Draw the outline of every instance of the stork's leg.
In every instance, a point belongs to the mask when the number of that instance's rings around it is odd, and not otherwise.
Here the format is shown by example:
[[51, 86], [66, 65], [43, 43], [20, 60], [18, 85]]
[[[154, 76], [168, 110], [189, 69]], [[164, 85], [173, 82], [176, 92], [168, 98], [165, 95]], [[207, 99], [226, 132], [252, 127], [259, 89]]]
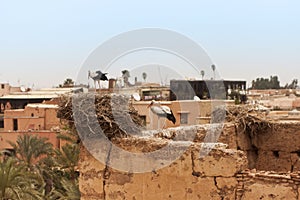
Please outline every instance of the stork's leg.
[[158, 115], [158, 129], [160, 130], [161, 129], [160, 124], [160, 117]]
[[162, 129], [163, 129], [167, 128], [165, 127], [166, 123], [166, 119], [164, 118], [163, 117], [163, 121], [164, 119]]
[[96, 93], [96, 80], [94, 80], [94, 85], [95, 91]]
[[101, 89], [100, 80], [98, 80], [99, 90]]
[[149, 118], [150, 122], [148, 128], [150, 128], [150, 130], [154, 129], [153, 116], [153, 114], [150, 110], [150, 108], [148, 112], [149, 112]]

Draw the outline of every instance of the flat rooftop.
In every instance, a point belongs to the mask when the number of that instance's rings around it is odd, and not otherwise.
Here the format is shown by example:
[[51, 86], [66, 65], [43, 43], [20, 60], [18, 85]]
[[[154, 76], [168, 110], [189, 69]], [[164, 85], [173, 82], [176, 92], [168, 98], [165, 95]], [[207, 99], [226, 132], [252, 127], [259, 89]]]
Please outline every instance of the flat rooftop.
[[8, 95], [3, 95], [5, 96], [0, 97], [0, 101], [2, 99], [51, 99], [59, 96], [81, 90], [83, 88], [77, 87], [75, 88], [46, 88], [38, 90], [31, 91], [25, 92], [13, 92]]
[[53, 109], [59, 108], [59, 106], [54, 104], [27, 104], [26, 108], [27, 107], [34, 108], [55, 108]]

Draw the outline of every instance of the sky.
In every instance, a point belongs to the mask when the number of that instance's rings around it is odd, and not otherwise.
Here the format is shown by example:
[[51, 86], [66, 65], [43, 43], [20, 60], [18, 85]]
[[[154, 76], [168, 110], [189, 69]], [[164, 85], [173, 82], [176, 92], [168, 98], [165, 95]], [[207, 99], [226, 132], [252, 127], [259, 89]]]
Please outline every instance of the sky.
[[[79, 0], [23, 1], [12, 0], [8, 1], [0, 0], [0, 82], [8, 82], [15, 87], [20, 85], [37, 88], [57, 86], [67, 78], [76, 80], [84, 63], [89, 56], [97, 47], [113, 37], [122, 33], [143, 28], [157, 28], [175, 31], [191, 39], [202, 47], [216, 67], [220, 79], [240, 79], [250, 81], [259, 77], [268, 77], [272, 75], [278, 75], [282, 86], [296, 78], [300, 80], [300, 11], [300, 1], [296, 0], [260, 0], [244, 1], [230, 0], [192, 1], [158, 0], [146, 1], [131, 0], [123, 1]], [[208, 66], [206, 79], [211, 77]], [[201, 78], [196, 73], [194, 78]]]

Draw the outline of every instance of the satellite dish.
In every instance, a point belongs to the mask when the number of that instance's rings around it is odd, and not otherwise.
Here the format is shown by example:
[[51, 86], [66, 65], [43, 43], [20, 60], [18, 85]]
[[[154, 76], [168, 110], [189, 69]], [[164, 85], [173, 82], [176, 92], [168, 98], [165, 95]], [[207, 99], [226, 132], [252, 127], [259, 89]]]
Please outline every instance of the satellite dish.
[[137, 93], [133, 93], [132, 96], [133, 97], [135, 101], [140, 101], [141, 99], [140, 95]]
[[201, 100], [198, 96], [194, 96], [193, 99], [196, 101], [200, 101]]
[[20, 88], [21, 92], [26, 92], [26, 88], [22, 86]]
[[229, 95], [232, 93], [232, 90], [229, 88], [227, 91]]

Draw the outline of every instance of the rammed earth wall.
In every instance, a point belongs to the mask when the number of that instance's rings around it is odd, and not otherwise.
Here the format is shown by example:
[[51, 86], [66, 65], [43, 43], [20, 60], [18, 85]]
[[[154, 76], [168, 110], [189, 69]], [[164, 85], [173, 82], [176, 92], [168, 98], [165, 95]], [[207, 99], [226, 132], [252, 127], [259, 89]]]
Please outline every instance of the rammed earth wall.
[[[147, 152], [159, 149], [169, 142], [174, 143], [172, 150], [177, 151], [186, 147], [186, 151], [169, 165], [143, 173], [134, 173], [130, 171], [119, 171], [108, 167], [110, 157], [128, 162], [125, 158], [118, 154], [111, 154], [105, 162], [101, 162], [94, 158], [97, 153], [107, 151], [107, 147], [96, 144], [98, 140], [91, 140], [86, 143], [92, 151], [88, 152], [85, 147], [82, 147], [79, 166], [81, 199], [85, 200], [102, 199], [127, 199], [131, 200], [174, 199], [201, 199], [205, 200], [210, 199], [252, 199], [299, 199], [300, 185], [299, 163], [300, 141], [300, 123], [279, 122], [260, 132], [249, 135], [243, 132], [233, 124], [224, 124], [219, 133], [218, 142], [206, 156], [200, 157], [200, 151], [203, 140], [210, 142], [214, 140], [214, 134], [206, 138], [211, 125], [201, 125], [186, 127], [180, 127], [168, 130], [156, 137], [127, 138], [114, 141], [118, 146], [131, 152]], [[197, 131], [193, 142], [184, 142], [193, 129]], [[168, 151], [162, 151], [161, 163], [168, 159]]]

